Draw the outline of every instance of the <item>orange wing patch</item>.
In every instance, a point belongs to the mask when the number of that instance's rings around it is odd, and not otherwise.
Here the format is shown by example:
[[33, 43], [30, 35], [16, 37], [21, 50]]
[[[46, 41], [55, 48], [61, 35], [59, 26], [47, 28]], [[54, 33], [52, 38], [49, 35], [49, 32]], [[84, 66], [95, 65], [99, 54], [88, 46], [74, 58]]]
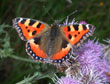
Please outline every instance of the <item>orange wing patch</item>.
[[19, 34], [19, 36], [20, 36], [22, 40], [29, 40], [36, 36], [37, 35], [42, 31], [43, 31], [43, 30], [45, 27], [45, 25], [38, 21], [24, 18], [16, 18], [13, 20], [14, 26]]
[[80, 41], [82, 44], [83, 40], [85, 40], [88, 36], [92, 35], [93, 30], [94, 32], [94, 27], [92, 25], [88, 24], [87, 25], [81, 24], [75, 24], [77, 25], [72, 25], [64, 27], [64, 33], [68, 41], [73, 45], [78, 44]]
[[47, 56], [44, 51], [40, 49], [39, 45], [34, 42], [34, 39], [31, 39], [31, 40], [27, 42], [26, 46], [26, 50], [29, 55], [35, 60], [45, 61], [47, 58]]
[[66, 48], [62, 48], [58, 53], [54, 54], [51, 58], [51, 61], [52, 59], [54, 63], [62, 63], [62, 61], [64, 61], [69, 58], [69, 57], [71, 53], [71, 45], [69, 43]]
[[[27, 26], [23, 24], [20, 22], [18, 24], [20, 28], [21, 26], [22, 32], [24, 37], [28, 40], [34, 37], [42, 31], [45, 26], [43, 25], [45, 24], [41, 24], [41, 25], [38, 29], [37, 25], [36, 27], [31, 26]], [[39, 24], [40, 24], [40, 23], [39, 22]]]

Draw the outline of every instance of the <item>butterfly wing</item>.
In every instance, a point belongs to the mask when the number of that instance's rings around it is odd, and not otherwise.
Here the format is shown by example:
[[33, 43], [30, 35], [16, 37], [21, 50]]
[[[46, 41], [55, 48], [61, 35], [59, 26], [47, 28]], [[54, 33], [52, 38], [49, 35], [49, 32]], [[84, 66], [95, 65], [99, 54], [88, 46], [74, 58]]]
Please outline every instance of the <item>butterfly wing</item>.
[[[45, 53], [43, 49], [42, 50], [40, 43], [41, 45], [41, 37], [36, 37], [30, 40], [26, 43], [26, 50], [27, 52], [32, 58], [33, 59], [36, 61], [37, 60], [38, 61], [42, 61], [43, 62], [47, 60], [48, 58], [47, 54]], [[45, 45], [45, 44], [44, 43], [44, 45]]]
[[47, 24], [43, 22], [36, 20], [27, 18], [23, 18], [19, 17], [14, 19], [13, 20], [13, 27], [16, 28], [17, 31], [22, 40], [27, 41], [25, 40], [29, 40], [42, 33], [42, 32], [46, 32], [44, 31], [49, 30], [47, 29], [51, 27]]
[[92, 35], [94, 30], [95, 30], [95, 27], [93, 25], [89, 24], [73, 24], [75, 25], [63, 26], [60, 28], [63, 36], [65, 37], [63, 38], [67, 38], [66, 39], [70, 44], [79, 46], [85, 39], [86, 41], [86, 38]]
[[[62, 45], [60, 50], [51, 56], [51, 59], [53, 63], [61, 63], [67, 59], [69, 59], [70, 56], [71, 54], [72, 49], [71, 49], [72, 48], [71, 45], [66, 40], [63, 40], [61, 45]], [[65, 44], [63, 45], [63, 44]], [[65, 46], [64, 45], [65, 45]], [[57, 49], [56, 49], [57, 50]]]

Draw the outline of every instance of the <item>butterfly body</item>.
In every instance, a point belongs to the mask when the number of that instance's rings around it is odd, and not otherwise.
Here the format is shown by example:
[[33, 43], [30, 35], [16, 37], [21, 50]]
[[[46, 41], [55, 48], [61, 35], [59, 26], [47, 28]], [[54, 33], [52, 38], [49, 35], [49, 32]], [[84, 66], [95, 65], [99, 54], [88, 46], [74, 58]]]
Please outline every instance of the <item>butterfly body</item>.
[[19, 35], [23, 41], [24, 40], [27, 41], [26, 46], [26, 50], [29, 55], [35, 60], [42, 61], [40, 62], [55, 63], [61, 63], [70, 57], [72, 50], [72, 46], [76, 46], [83, 42], [88, 36], [92, 35], [93, 31], [94, 31], [94, 27], [93, 26], [89, 24], [85, 25], [81, 24], [69, 25], [64, 25], [60, 26], [57, 24], [53, 24], [55, 25], [50, 26], [47, 24], [41, 21], [25, 18], [15, 18], [13, 21], [14, 26], [19, 34]]

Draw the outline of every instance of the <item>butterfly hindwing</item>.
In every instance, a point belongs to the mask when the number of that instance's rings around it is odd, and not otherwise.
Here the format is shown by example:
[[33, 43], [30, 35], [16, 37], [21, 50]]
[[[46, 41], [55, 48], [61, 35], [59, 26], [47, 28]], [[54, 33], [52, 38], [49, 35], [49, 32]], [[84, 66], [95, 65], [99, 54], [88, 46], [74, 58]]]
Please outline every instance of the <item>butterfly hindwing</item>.
[[[68, 42], [65, 47], [61, 47], [61, 50], [51, 56], [51, 59], [53, 63], [63, 63], [61, 62], [66, 61], [67, 58], [68, 60], [71, 54], [72, 49], [70, 48], [72, 48], [70, 44]], [[66, 40], [62, 41], [64, 42]], [[62, 43], [62, 44], [63, 44], [63, 43]]]
[[64, 36], [65, 38], [66, 36], [67, 41], [71, 43], [70, 44], [79, 46], [79, 44], [83, 42], [87, 37], [91, 36], [94, 30], [95, 29], [93, 25], [89, 24], [75, 24], [73, 25], [63, 26], [61, 27], [61, 31]]
[[40, 45], [41, 37], [37, 37], [35, 38], [34, 38], [30, 40], [26, 43], [26, 50], [28, 54], [32, 57], [32, 59], [39, 61], [43, 61], [47, 60], [47, 55], [40, 47]]
[[16, 29], [19, 34], [19, 36], [20, 36], [22, 40], [29, 40], [33, 38], [39, 34], [45, 31], [49, 28], [51, 27], [47, 24], [43, 22], [37, 20], [26, 18], [18, 18], [20, 17], [16, 18], [13, 20], [13, 25]]

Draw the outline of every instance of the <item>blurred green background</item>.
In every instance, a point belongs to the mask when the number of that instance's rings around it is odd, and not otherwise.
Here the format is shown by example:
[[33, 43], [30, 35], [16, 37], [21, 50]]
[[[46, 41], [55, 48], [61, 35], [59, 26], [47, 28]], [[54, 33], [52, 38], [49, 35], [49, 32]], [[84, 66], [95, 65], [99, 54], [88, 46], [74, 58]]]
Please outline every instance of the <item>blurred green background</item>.
[[16, 84], [14, 83], [21, 84], [47, 84], [51, 83], [53, 84], [52, 80], [48, 79], [51, 77], [52, 78], [56, 72], [55, 68], [52, 65], [39, 63], [34, 63], [26, 53], [25, 50], [25, 42], [20, 39], [15, 29], [12, 28], [12, 19], [14, 19], [16, 17], [24, 17], [31, 18], [43, 21], [49, 24], [51, 24], [54, 22], [53, 19], [56, 20], [62, 20], [62, 22], [61, 23], [65, 21], [63, 18], [70, 14], [74, 11], [76, 10], [79, 11], [69, 17], [70, 22], [74, 17], [76, 21], [81, 21], [83, 20], [87, 22], [88, 23], [93, 24], [96, 28], [96, 30], [93, 36], [93, 37], [98, 39], [101, 43], [104, 43], [103, 40], [104, 39], [110, 38], [110, 0], [0, 0], [0, 84]]

